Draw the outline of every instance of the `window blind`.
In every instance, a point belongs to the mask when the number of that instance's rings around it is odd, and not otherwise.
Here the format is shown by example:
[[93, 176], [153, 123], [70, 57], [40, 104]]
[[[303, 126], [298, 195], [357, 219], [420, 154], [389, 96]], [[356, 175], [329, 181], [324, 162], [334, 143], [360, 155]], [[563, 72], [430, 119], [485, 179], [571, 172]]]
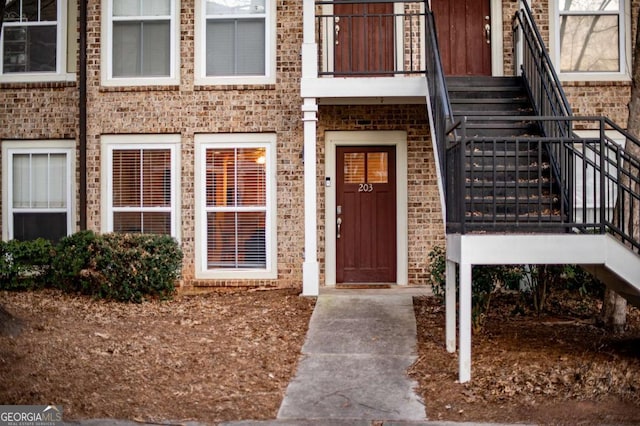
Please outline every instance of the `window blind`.
[[113, 21], [112, 72], [114, 77], [133, 77], [170, 76], [171, 49], [171, 25], [172, 13], [170, 0], [114, 0], [113, 7]]
[[61, 153], [13, 153], [10, 160], [11, 169], [11, 216], [12, 238], [20, 240], [32, 240], [38, 238], [43, 238], [56, 241], [67, 234], [68, 203], [68, 187], [69, 183], [67, 178], [68, 160], [67, 154]]
[[238, 18], [236, 19], [216, 19], [207, 21], [206, 41], [207, 45], [206, 64], [206, 72], [208, 76], [241, 75], [265, 75], [265, 18]]
[[169, 149], [115, 149], [112, 155], [112, 175], [113, 231], [118, 232], [136, 232], [166, 234], [171, 234], [171, 200], [172, 194], [171, 181], [171, 153]]
[[67, 159], [65, 154], [28, 154], [14, 154], [12, 166], [13, 170], [12, 184], [13, 202], [13, 208], [41, 209], [54, 208], [65, 208], [67, 204], [66, 193], [67, 182], [66, 163]]
[[266, 246], [265, 235], [267, 209], [266, 202], [266, 148], [229, 148], [227, 149], [207, 149], [206, 154], [207, 257], [209, 268], [266, 268]]

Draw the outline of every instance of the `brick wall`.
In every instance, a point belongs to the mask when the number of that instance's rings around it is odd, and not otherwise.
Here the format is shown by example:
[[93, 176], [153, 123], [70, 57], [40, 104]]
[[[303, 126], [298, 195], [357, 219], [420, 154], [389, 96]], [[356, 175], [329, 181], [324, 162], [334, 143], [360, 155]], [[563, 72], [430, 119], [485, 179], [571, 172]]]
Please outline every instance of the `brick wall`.
[[[181, 64], [179, 85], [162, 87], [100, 87], [100, 21], [94, 17], [89, 23], [89, 49], [88, 176], [88, 227], [100, 231], [102, 209], [100, 191], [101, 179], [100, 136], [104, 134], [147, 134], [164, 133], [181, 135], [181, 238], [185, 261], [183, 271], [185, 285], [205, 286], [300, 286], [302, 274], [303, 230], [303, 173], [301, 160], [302, 142], [301, 101], [299, 97], [300, 59], [299, 53], [302, 42], [302, 3], [298, 0], [277, 0], [277, 82], [272, 85], [244, 86], [194, 86], [194, 0], [182, 0], [180, 50]], [[194, 135], [198, 133], [225, 133], [272, 132], [277, 134], [278, 218], [278, 280], [231, 281], [195, 280], [194, 258], [195, 254]], [[96, 17], [100, 7], [99, 0], [91, 0], [89, 4], [90, 15]]]
[[[324, 152], [326, 131], [400, 130], [407, 132], [408, 152], [408, 226], [409, 284], [424, 284], [428, 282], [428, 253], [436, 245], [444, 245], [444, 227], [437, 184], [436, 167], [430, 137], [428, 121], [424, 105], [389, 105], [381, 106], [361, 105], [359, 106], [321, 106], [319, 111], [317, 155], [319, 159], [318, 172], [318, 182], [324, 182], [325, 159]], [[324, 267], [325, 261], [324, 242], [324, 214], [320, 213], [318, 221], [320, 229], [319, 258], [322, 274], [320, 282], [324, 282]], [[324, 186], [319, 185], [318, 202], [318, 212], [325, 212]]]

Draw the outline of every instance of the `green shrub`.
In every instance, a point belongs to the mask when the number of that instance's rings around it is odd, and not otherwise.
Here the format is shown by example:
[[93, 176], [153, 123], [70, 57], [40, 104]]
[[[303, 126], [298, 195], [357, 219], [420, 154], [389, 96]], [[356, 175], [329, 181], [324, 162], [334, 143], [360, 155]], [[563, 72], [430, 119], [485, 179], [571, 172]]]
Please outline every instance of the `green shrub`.
[[55, 252], [53, 246], [49, 241], [42, 239], [37, 239], [32, 241], [23, 241], [13, 240], [6, 242], [0, 242], [0, 289], [7, 290], [19, 290], [43, 288], [51, 282], [51, 265]]
[[77, 292], [101, 298], [127, 302], [140, 302], [146, 297], [170, 297], [175, 291], [175, 282], [181, 275], [182, 253], [177, 242], [169, 236], [146, 234], [110, 234], [98, 235], [90, 231], [82, 231], [72, 235], [62, 238], [55, 248], [49, 241], [42, 239], [24, 242], [18, 241], [0, 242], [0, 289], [16, 290], [41, 288], [50, 285], [66, 292]]
[[434, 295], [439, 298], [443, 298], [446, 284], [446, 253], [443, 247], [435, 245], [428, 255], [429, 259], [429, 267], [430, 279]]
[[[492, 296], [499, 286], [510, 288], [516, 287], [522, 277], [522, 268], [519, 266], [502, 266], [474, 265], [472, 271], [472, 323], [475, 331], [481, 331], [490, 308]], [[435, 246], [429, 253], [429, 270], [431, 277], [432, 287], [434, 295], [440, 298], [444, 298], [446, 287], [446, 252], [441, 246]], [[456, 274], [456, 294], [459, 286], [458, 274]]]
[[91, 293], [91, 277], [89, 273], [92, 269], [92, 259], [94, 256], [95, 242], [98, 237], [93, 231], [81, 231], [72, 235], [62, 238], [56, 247], [57, 253], [53, 261], [53, 282], [55, 286], [67, 292], [72, 292]]
[[565, 265], [563, 272], [563, 277], [565, 281], [566, 289], [570, 291], [577, 291], [583, 297], [592, 297], [600, 299], [604, 298], [605, 285], [593, 275], [589, 272], [577, 265]]
[[92, 248], [93, 256], [91, 267], [96, 269], [85, 274], [85, 282], [88, 288], [83, 288], [84, 291], [89, 290], [92, 295], [102, 298], [128, 302], [141, 302], [145, 296], [149, 296], [165, 298], [171, 296], [175, 290], [175, 281], [179, 278], [182, 261], [182, 253], [176, 241], [168, 236], [145, 234], [121, 234], [113, 233], [100, 236], [95, 242]]

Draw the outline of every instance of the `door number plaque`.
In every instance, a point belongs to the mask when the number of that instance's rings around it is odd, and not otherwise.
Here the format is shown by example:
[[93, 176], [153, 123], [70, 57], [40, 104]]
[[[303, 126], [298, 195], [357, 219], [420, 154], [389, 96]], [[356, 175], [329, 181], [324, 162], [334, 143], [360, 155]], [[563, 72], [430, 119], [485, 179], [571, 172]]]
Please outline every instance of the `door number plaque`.
[[359, 184], [358, 192], [373, 192], [373, 184], [361, 183], [363, 184]]

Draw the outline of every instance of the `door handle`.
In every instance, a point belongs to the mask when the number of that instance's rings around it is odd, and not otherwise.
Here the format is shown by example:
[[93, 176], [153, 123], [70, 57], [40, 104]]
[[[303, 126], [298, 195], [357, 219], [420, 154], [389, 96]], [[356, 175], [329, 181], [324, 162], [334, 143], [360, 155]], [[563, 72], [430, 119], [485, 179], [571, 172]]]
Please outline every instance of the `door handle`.
[[[336, 23], [335, 26], [335, 44], [337, 45], [339, 44], [339, 40], [338, 40], [340, 29], [340, 25]], [[338, 22], [338, 20], [335, 21]]]
[[491, 25], [487, 23], [484, 27], [484, 33], [487, 45], [491, 43]]
[[341, 218], [337, 218], [336, 225], [337, 223], [337, 231], [336, 238], [339, 239], [341, 238], [341, 228], [342, 220]]

